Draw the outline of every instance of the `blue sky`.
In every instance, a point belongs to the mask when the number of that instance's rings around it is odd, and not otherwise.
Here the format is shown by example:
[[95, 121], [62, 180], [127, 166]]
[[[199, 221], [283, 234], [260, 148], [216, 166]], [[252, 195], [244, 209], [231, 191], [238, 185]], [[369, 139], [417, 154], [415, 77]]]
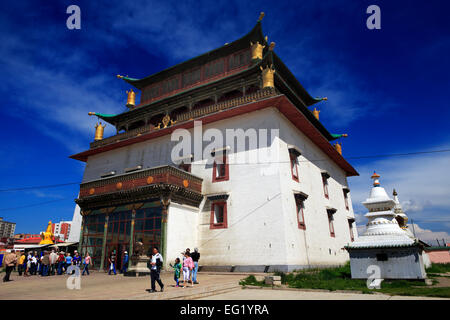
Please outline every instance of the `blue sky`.
[[[270, 1], [188, 1], [184, 2], [116, 1], [21, 1], [2, 3], [0, 14], [0, 68], [2, 75], [1, 98], [2, 140], [0, 170], [0, 189], [77, 182], [81, 180], [85, 164], [68, 158], [72, 154], [85, 150], [93, 139], [95, 119], [86, 115], [90, 111], [116, 113], [124, 111], [125, 92], [130, 87], [114, 76], [120, 74], [140, 78], [235, 40], [250, 31], [262, 10], [266, 13], [263, 23], [263, 31], [276, 45], [275, 50], [312, 96], [327, 96], [329, 100], [320, 104], [322, 122], [332, 133], [348, 133], [349, 137], [343, 140], [343, 153], [347, 157], [446, 149], [450, 149], [448, 94], [450, 83], [450, 22], [447, 17], [450, 5], [443, 1]], [[389, 193], [395, 186], [408, 214], [429, 237], [450, 237], [449, 152], [425, 155], [350, 160], [362, 176], [349, 178], [351, 193], [359, 223], [364, 223], [364, 209], [360, 204], [368, 195], [371, 182], [369, 176], [376, 169], [382, 176], [382, 182]], [[0, 193], [0, 216], [17, 223], [17, 232], [40, 232], [49, 220], [71, 219], [78, 186], [74, 185]], [[75, 3], [81, 7], [81, 30], [67, 30], [66, 25], [66, 7]], [[366, 7], [375, 3], [381, 7], [381, 30], [367, 30], [366, 25]], [[106, 135], [112, 134], [112, 127], [107, 126]]]

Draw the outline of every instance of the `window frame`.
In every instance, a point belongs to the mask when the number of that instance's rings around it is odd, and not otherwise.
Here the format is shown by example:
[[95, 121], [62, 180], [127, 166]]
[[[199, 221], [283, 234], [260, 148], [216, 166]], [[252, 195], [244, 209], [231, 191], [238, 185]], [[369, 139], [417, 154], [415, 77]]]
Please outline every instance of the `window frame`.
[[[306, 200], [299, 197], [300, 196], [295, 196], [296, 210], [296, 214], [298, 227], [299, 229], [306, 230], [306, 226], [304, 214], [304, 200]], [[302, 221], [300, 221], [299, 216], [300, 211], [301, 211], [302, 219]]]
[[331, 237], [335, 238], [334, 218], [334, 212], [330, 210], [327, 210], [328, 220], [328, 222], [330, 234]]
[[323, 189], [325, 198], [329, 199], [329, 197], [328, 182], [329, 176], [328, 178], [326, 174], [322, 174], [321, 177], [322, 177]]
[[[227, 202], [225, 201], [213, 201], [212, 203], [211, 201], [210, 221], [210, 229], [225, 229], [228, 227], [227, 220]], [[220, 223], [216, 223], [214, 222], [215, 212], [215, 207], [218, 206], [222, 206], [223, 208], [223, 221]]]
[[[299, 171], [298, 160], [298, 156], [294, 155], [296, 154], [290, 150], [289, 152], [290, 162], [291, 171], [292, 179], [297, 182], [299, 182]], [[295, 168], [295, 172], [294, 174], [294, 170]]]
[[349, 210], [349, 206], [348, 195], [349, 191], [345, 189], [343, 189], [344, 199], [345, 207], [348, 212]]
[[354, 242], [355, 238], [354, 239], [353, 224], [354, 221], [353, 221], [349, 219], [348, 218], [348, 223], [350, 234], [350, 235], [351, 242]]
[[229, 166], [228, 155], [224, 154], [223, 156], [222, 154], [222, 160], [223, 164], [225, 167], [225, 174], [222, 176], [217, 177], [217, 166], [218, 164], [215, 158], [213, 166], [213, 175], [212, 180], [213, 184], [215, 182], [228, 181], [229, 179]]

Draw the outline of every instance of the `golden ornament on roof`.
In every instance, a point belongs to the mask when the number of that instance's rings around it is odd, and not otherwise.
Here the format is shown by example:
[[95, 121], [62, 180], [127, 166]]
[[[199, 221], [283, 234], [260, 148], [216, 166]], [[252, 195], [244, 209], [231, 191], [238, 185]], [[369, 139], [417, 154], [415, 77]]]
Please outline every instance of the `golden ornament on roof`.
[[272, 67], [267, 66], [267, 67], [263, 69], [261, 66], [260, 68], [262, 71], [263, 88], [270, 87], [274, 88], [274, 76], [275, 70], [273, 67], [273, 65], [270, 66]]
[[126, 105], [129, 109], [130, 108], [135, 106], [135, 101], [136, 95], [135, 93], [131, 88], [130, 91], [126, 91], [127, 95], [127, 101]]
[[251, 49], [251, 60], [258, 59], [262, 60], [263, 54], [263, 50], [265, 47], [265, 45], [262, 45], [258, 42], [255, 43], [251, 42], [250, 41]]
[[95, 127], [96, 129], [95, 133], [95, 137], [94, 139], [95, 141], [102, 140], [103, 138], [104, 129], [106, 126], [107, 125], [102, 125], [100, 121], [99, 123], [97, 123]]

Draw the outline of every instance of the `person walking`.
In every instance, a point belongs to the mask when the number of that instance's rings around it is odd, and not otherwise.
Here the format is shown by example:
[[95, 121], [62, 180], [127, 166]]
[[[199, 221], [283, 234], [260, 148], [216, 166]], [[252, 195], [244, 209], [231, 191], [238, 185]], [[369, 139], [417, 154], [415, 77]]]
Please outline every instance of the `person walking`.
[[[190, 253], [186, 251], [185, 253], [185, 257], [186, 257], [183, 262], [183, 288], [187, 287], [186, 286], [186, 284], [189, 280], [190, 273], [194, 266], [194, 264], [192, 258], [190, 257]], [[194, 285], [191, 281], [191, 286], [193, 286]]]
[[36, 252], [31, 254], [31, 261], [30, 266], [31, 264], [31, 270], [30, 274], [32, 275], [36, 275], [37, 273], [38, 260], [37, 257]]
[[68, 275], [68, 270], [69, 266], [73, 265], [72, 264], [72, 262], [73, 258], [71, 257], [70, 253], [67, 253], [67, 256], [65, 258], [65, 271]]
[[150, 272], [151, 280], [151, 291], [149, 292], [156, 292], [155, 281], [158, 282], [158, 283], [160, 287], [160, 291], [163, 292], [164, 290], [164, 285], [161, 280], [160, 278], [160, 274], [161, 268], [163, 264], [163, 258], [159, 251], [157, 247], [153, 247], [153, 253], [151, 259], [151, 274]]
[[124, 255], [122, 262], [122, 267], [121, 271], [124, 275], [127, 271], [129, 259], [128, 252], [126, 251], [125, 250]]
[[109, 268], [108, 275], [112, 274], [111, 273], [112, 270], [115, 276], [116, 274], [116, 256], [115, 251], [112, 251], [110, 257], [108, 258]]
[[49, 276], [50, 261], [50, 257], [48, 252], [46, 250], [42, 258], [42, 276]]
[[182, 266], [179, 258], [177, 258], [175, 259], [175, 263], [174, 265], [170, 264], [171, 267], [174, 268], [174, 279], [176, 283], [176, 287], [179, 287], [179, 280], [181, 272]]
[[26, 258], [25, 254], [23, 251], [20, 253], [20, 257], [18, 263], [18, 268], [17, 266], [19, 276], [22, 276], [22, 273], [27, 270], [24, 268], [24, 264], [26, 266], [25, 262]]
[[32, 253], [28, 252], [24, 264], [25, 271], [24, 272], [24, 277], [28, 277], [30, 275], [31, 269], [31, 254]]
[[73, 259], [73, 265], [78, 266], [76, 267], [80, 267], [81, 263], [81, 257], [77, 251], [75, 251]]
[[38, 274], [42, 276], [43, 270], [42, 260], [43, 258], [43, 251], [42, 251], [38, 254], [36, 254], [37, 261], [38, 265]]
[[54, 250], [54, 248], [50, 254], [50, 275], [54, 275], [56, 274], [57, 264], [58, 256]]
[[88, 276], [89, 274], [89, 267], [91, 263], [91, 261], [92, 261], [90, 256], [89, 253], [86, 253], [86, 255], [83, 261], [84, 268], [82, 274], [83, 276], [85, 273], [86, 272]]
[[197, 278], [198, 268], [198, 262], [200, 258], [200, 253], [198, 252], [198, 248], [194, 248], [194, 252], [191, 255], [191, 257], [194, 263], [194, 267], [192, 271], [192, 281], [194, 284], [198, 284]]
[[65, 259], [64, 252], [61, 251], [58, 256], [57, 263], [57, 274], [60, 275], [62, 274], [64, 268], [64, 273], [65, 271]]
[[14, 250], [13, 249], [10, 253], [5, 256], [4, 261], [3, 261], [6, 267], [5, 274], [5, 275], [3, 278], [3, 282], [7, 282], [11, 281], [10, 279], [10, 275], [15, 266], [17, 262], [17, 256]]

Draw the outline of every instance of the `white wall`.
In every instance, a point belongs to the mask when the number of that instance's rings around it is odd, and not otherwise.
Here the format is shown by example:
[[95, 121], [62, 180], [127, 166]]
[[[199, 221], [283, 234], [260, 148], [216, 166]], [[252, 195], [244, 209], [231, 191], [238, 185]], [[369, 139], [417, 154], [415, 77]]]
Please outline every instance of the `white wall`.
[[[229, 181], [212, 183], [212, 165], [206, 164], [206, 159], [192, 164], [192, 174], [203, 178], [203, 195], [229, 193], [227, 204], [228, 229], [210, 229], [210, 200], [203, 201], [199, 209], [188, 209], [172, 203], [169, 210], [168, 239], [168, 259], [172, 260], [187, 247], [198, 247], [201, 253], [200, 265], [295, 265], [295, 266], [340, 264], [348, 260], [348, 254], [343, 248], [350, 240], [347, 217], [353, 217], [350, 195], [349, 200], [350, 210], [346, 211], [342, 188], [347, 185], [345, 173], [275, 108], [266, 108], [203, 126], [203, 132], [209, 128], [219, 129], [225, 138], [225, 128], [260, 128], [280, 130], [280, 137], [273, 140], [267, 149], [280, 156], [276, 162], [269, 165], [245, 164], [232, 164], [238, 154], [230, 152]], [[123, 174], [125, 168], [139, 165], [148, 168], [172, 163], [170, 159], [172, 147], [178, 142], [171, 142], [168, 135], [89, 157], [82, 182], [100, 178], [101, 173], [114, 170], [119, 174]], [[301, 191], [309, 195], [305, 203], [304, 213], [307, 230], [298, 229], [294, 197], [294, 191]], [[287, 144], [295, 145], [303, 151], [299, 159], [299, 172], [300, 182], [292, 181]], [[334, 224], [336, 237], [331, 238], [329, 231], [326, 206], [337, 208]], [[320, 170], [329, 171], [329, 200], [324, 197]], [[257, 151], [247, 149], [244, 154], [250, 154]], [[191, 232], [185, 232], [186, 227], [190, 228]]]
[[163, 257], [166, 261], [168, 266], [170, 263], [174, 264], [175, 258], [179, 257], [182, 262], [182, 257], [180, 253], [185, 251], [187, 247], [190, 248], [192, 253], [197, 244], [198, 224], [198, 208], [182, 205], [172, 202], [169, 207], [168, 213], [167, 230], [167, 242], [166, 253], [167, 257]]

